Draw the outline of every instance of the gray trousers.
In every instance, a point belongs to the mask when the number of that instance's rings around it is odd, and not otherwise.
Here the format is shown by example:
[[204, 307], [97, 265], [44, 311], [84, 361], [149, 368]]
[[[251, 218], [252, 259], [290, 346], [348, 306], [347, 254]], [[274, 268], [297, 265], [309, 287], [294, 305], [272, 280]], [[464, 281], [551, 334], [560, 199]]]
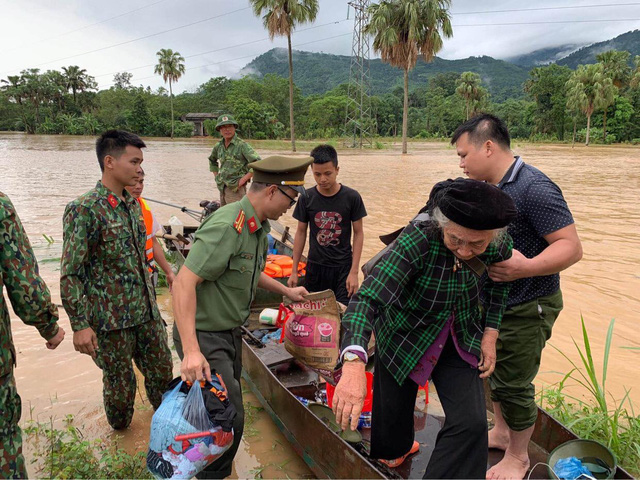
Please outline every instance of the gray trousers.
[[[242, 337], [240, 327], [230, 330], [218, 332], [196, 331], [197, 338], [201, 352], [208, 361], [211, 369], [221, 375], [227, 389], [229, 398], [236, 408], [237, 414], [233, 424], [234, 434], [234, 440], [232, 446], [220, 457], [199, 474], [196, 478], [221, 479], [231, 475], [233, 460], [239, 447], [243, 432], [244, 424], [244, 412], [241, 386], [240, 381], [242, 369]], [[174, 324], [173, 333], [174, 341], [178, 355], [182, 359], [184, 355], [177, 328]]]

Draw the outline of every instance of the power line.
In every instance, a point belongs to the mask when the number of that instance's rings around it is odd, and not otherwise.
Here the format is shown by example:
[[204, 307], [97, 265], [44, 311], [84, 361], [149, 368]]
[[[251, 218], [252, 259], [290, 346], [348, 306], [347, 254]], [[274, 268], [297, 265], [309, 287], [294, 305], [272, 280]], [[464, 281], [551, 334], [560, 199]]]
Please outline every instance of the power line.
[[550, 21], [528, 22], [519, 22], [497, 23], [468, 24], [462, 24], [458, 25], [454, 24], [452, 26], [457, 28], [466, 27], [502, 26], [532, 25], [555, 24], [580, 23], [592, 23], [615, 22], [627, 22], [640, 21], [640, 18], [628, 18], [626, 19], [605, 19], [583, 20]]
[[[206, 18], [201, 20], [169, 29], [151, 34], [115, 44], [110, 45], [89, 51], [81, 53], [38, 64], [34, 67], [39, 67], [62, 61], [98, 52], [124, 45], [132, 43], [166, 33], [178, 30], [219, 18], [252, 8], [253, 7], [245, 7], [243, 8]], [[15, 71], [15, 68], [1, 73], [1, 75]]]
[[486, 11], [464, 12], [451, 12], [452, 15], [465, 15], [478, 14], [501, 13], [523, 12], [528, 11], [540, 11], [557, 10], [572, 9], [595, 8], [622, 6], [636, 6], [640, 5], [640, 2], [636, 2], [632, 3], [621, 3], [599, 4], [588, 5], [568, 6], [546, 7], [542, 7], [519, 9], [496, 10]]
[[[204, 55], [249, 45], [251, 44], [263, 42], [269, 40], [269, 37], [265, 37], [260, 39], [229, 46], [189, 55], [184, 56], [185, 59]], [[155, 66], [155, 64], [149, 64], [141, 66], [123, 69], [109, 73], [101, 74], [94, 76], [94, 78], [98, 78], [115, 74], [123, 71], [127, 72]], [[346, 21], [348, 21], [347, 19], [330, 22], [294, 31], [299, 33], [319, 28], [330, 25], [336, 25]]]
[[18, 50], [24, 49], [68, 35], [72, 34], [103, 23], [119, 18], [167, 1], [168, 0], [160, 0], [140, 7], [100, 21], [72, 30], [50, 37], [39, 40], [33, 43], [28, 45], [24, 45], [16, 48], [4, 51], [8, 53]]
[[[636, 19], [614, 19], [592, 20], [553, 21], [543, 22], [521, 22], [499, 23], [470, 24], [462, 25], [452, 25], [457, 28], [462, 27], [506, 26], [513, 25], [527, 25], [550, 24], [577, 23], [613, 22], [640, 21], [640, 18]], [[216, 62], [200, 65], [193, 67], [186, 68], [187, 71], [199, 68], [227, 63], [248, 58], [252, 58], [256, 54], [251, 54], [232, 59]], [[312, 41], [296, 44], [295, 47], [316, 43], [322, 41], [343, 37], [348, 35], [352, 35], [352, 32], [347, 33]], [[137, 79], [136, 82], [153, 78], [155, 78], [155, 74]], [[115, 83], [110, 83], [105, 86], [105, 88], [115, 85]], [[250, 43], [258, 43], [256, 42], [247, 42]]]
[[[255, 57], [255, 54], [251, 54], [222, 61], [214, 62], [196, 66], [184, 69], [187, 71], [202, 68], [209, 66], [222, 64], [244, 59], [249, 58]], [[300, 43], [293, 45], [292, 44], [292, 48], [324, 41], [342, 37], [353, 34], [350, 32], [346, 33], [314, 40], [308, 42]], [[156, 77], [156, 75], [152, 75], [140, 78], [135, 80], [137, 82], [144, 80], [150, 79]], [[115, 83], [111, 83], [106, 85], [105, 84], [105, 88], [115, 85]]]

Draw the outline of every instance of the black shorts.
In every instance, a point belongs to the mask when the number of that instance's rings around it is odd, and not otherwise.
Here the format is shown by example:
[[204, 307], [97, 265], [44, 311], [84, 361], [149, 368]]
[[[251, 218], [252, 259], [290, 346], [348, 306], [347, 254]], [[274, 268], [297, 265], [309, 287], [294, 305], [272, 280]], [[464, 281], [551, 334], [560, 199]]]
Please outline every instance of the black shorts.
[[348, 305], [350, 297], [346, 287], [346, 281], [351, 268], [351, 264], [340, 265], [336, 266], [327, 266], [309, 262], [306, 267], [305, 288], [310, 292], [316, 292], [329, 289], [333, 291], [338, 302]]

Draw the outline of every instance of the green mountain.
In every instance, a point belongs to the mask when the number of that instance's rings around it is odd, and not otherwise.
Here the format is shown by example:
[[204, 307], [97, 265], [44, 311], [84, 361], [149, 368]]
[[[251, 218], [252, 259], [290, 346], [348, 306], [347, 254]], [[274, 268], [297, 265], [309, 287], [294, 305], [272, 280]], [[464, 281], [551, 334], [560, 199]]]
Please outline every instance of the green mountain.
[[576, 51], [582, 45], [571, 45], [570, 44], [541, 49], [514, 57], [504, 59], [509, 62], [523, 67], [532, 68], [547, 65], [556, 62], [560, 59], [563, 58]]
[[[429, 63], [419, 60], [409, 76], [410, 88], [423, 85], [432, 77], [439, 73], [472, 71], [480, 75], [484, 85], [490, 92], [494, 101], [503, 101], [509, 98], [518, 98], [524, 95], [522, 85], [527, 80], [529, 69], [511, 63], [486, 56], [454, 60], [447, 60], [436, 57], [433, 62]], [[294, 69], [294, 81], [304, 94], [321, 94], [349, 81], [350, 57], [313, 52], [293, 51]], [[288, 78], [287, 49], [275, 48], [256, 58], [240, 71], [240, 75], [253, 75], [260, 77], [270, 73]], [[403, 85], [403, 75], [402, 71], [387, 64], [378, 59], [370, 60], [372, 94], [383, 94]]]
[[640, 55], [640, 30], [633, 30], [606, 41], [597, 43], [584, 47], [569, 55], [557, 61], [558, 65], [565, 65], [573, 69], [580, 65], [596, 63], [596, 55], [603, 52], [614, 49], [617, 50], [625, 50], [631, 52], [630, 61], [637, 55]]

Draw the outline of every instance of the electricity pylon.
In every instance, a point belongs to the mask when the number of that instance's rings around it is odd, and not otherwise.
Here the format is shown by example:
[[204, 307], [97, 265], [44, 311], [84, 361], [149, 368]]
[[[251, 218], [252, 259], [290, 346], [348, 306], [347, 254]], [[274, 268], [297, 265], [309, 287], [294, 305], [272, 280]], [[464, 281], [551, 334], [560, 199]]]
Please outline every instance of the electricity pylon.
[[350, 138], [347, 142], [348, 147], [372, 146], [372, 136], [371, 132], [373, 126], [371, 112], [370, 87], [370, 71], [369, 67], [370, 49], [368, 38], [363, 31], [369, 20], [368, 9], [371, 0], [352, 0], [347, 3], [355, 10], [355, 16], [349, 79], [345, 124], [345, 137]]

